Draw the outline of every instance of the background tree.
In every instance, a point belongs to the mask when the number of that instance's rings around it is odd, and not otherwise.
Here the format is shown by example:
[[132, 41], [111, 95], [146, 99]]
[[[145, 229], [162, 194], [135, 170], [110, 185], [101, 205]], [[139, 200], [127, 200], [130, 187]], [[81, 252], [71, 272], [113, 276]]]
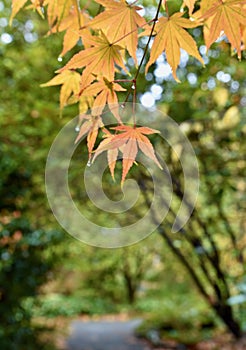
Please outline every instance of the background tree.
[[[42, 191], [42, 170], [45, 163], [46, 151], [40, 147], [43, 137], [47, 135], [53, 121], [47, 119], [44, 123], [39, 119], [40, 113], [51, 111], [52, 102], [40, 108], [39, 82], [47, 64], [39, 65], [39, 57], [44, 54], [45, 50], [32, 44], [37, 40], [37, 33], [34, 28], [34, 24], [28, 16], [22, 15], [21, 22], [15, 20], [12, 30], [8, 26], [8, 21], [10, 14], [10, 2], [0, 2], [1, 26], [0, 54], [1, 58], [0, 80], [2, 101], [0, 111], [0, 121], [1, 125], [0, 136], [1, 141], [0, 152], [0, 169], [1, 173], [0, 188], [1, 201], [0, 206], [0, 316], [1, 321], [0, 334], [0, 344], [5, 349], [31, 349], [35, 346], [39, 348], [48, 348], [47, 344], [41, 344], [37, 336], [38, 330], [32, 325], [33, 310], [26, 304], [29, 298], [36, 299], [41, 285], [47, 282], [48, 276], [56, 263], [55, 255], [51, 253], [53, 248], [61, 239], [60, 231], [51, 228], [46, 217], [44, 222], [44, 209], [45, 203]], [[32, 93], [38, 98], [34, 101], [29, 92], [32, 87]], [[30, 73], [35, 72], [30, 82]], [[19, 128], [18, 134], [12, 131]], [[16, 59], [17, 55], [23, 59]], [[44, 229], [43, 222], [47, 223]], [[35, 70], [39, 67], [41, 71]], [[35, 148], [39, 145], [40, 149]]]
[[[245, 165], [242, 161], [242, 156], [245, 151], [244, 135], [245, 131], [245, 109], [243, 100], [244, 92], [244, 74], [245, 66], [241, 64], [239, 70], [231, 68], [237, 66], [234, 58], [229, 56], [222, 41], [220, 46], [208, 52], [207, 72], [200, 76], [197, 69], [192, 64], [192, 74], [190, 63], [186, 65], [186, 80], [183, 87], [179, 85], [173, 86], [172, 82], [167, 81], [166, 95], [163, 95], [164, 104], [162, 108], [172, 115], [174, 119], [178, 121], [189, 137], [196, 152], [199, 162], [201, 186], [198, 204], [190, 220], [177, 237], [180, 242], [180, 247], [175, 246], [175, 235], [170, 234], [175, 217], [176, 200], [168, 218], [158, 229], [170, 248], [192, 277], [196, 285], [201, 293], [227, 326], [236, 336], [240, 336], [240, 328], [244, 330], [244, 297], [241, 289], [245, 282], [245, 223], [244, 218]], [[173, 150], [166, 148], [166, 161], [171, 172], [176, 198], [183, 199], [183, 179], [182, 170]], [[139, 179], [140, 186], [146, 191], [152, 193], [152, 186], [146, 177], [142, 175]], [[150, 201], [147, 194], [146, 200], [148, 206]], [[236, 295], [239, 295], [237, 306]], [[163, 198], [163, 206], [167, 204]], [[220, 57], [220, 63], [215, 57]], [[182, 148], [177, 151], [182, 152]], [[181, 115], [180, 110], [184, 111]]]
[[[94, 146], [93, 141], [100, 120], [101, 106], [107, 102], [115, 102], [116, 92], [120, 96], [125, 93], [117, 91], [127, 87], [126, 97], [134, 101], [138, 94], [141, 100], [149, 88], [153, 90], [153, 78], [158, 88], [165, 92], [159, 94], [164, 109], [187, 130], [201, 164], [201, 176], [202, 184], [199, 204], [190, 222], [175, 238], [169, 234], [176, 205], [183, 196], [181, 170], [172, 151], [167, 149], [167, 161], [172, 172], [175, 196], [173, 206], [165, 223], [159, 227], [159, 231], [171, 249], [191, 275], [200, 291], [234, 335], [240, 336], [243, 324], [234, 298], [243, 284], [245, 244], [242, 232], [245, 228], [242, 212], [244, 208], [238, 199], [244, 200], [243, 170], [245, 165], [241, 155], [245, 145], [237, 141], [246, 134], [244, 128], [245, 119], [244, 86], [243, 77], [245, 68], [243, 63], [237, 63], [235, 57], [230, 57], [229, 41], [240, 57], [242, 40], [236, 35], [237, 40], [233, 42], [232, 35], [227, 28], [233, 28], [238, 33], [244, 31], [244, 10], [243, 3], [238, 1], [212, 2], [194, 2], [195, 7], [190, 6], [183, 16], [178, 19], [180, 2], [163, 2], [164, 7], [160, 12], [162, 16], [155, 29], [156, 18], [148, 8], [148, 2], [144, 3], [146, 11], [146, 35], [156, 34], [156, 44], [169, 24], [172, 30], [182, 24], [182, 33], [190, 33], [197, 43], [200, 52], [190, 43], [188, 48], [180, 45], [183, 49], [194, 48], [190, 55], [210, 63], [202, 72], [200, 63], [192, 59], [188, 60], [183, 51], [181, 55], [181, 67], [176, 70], [179, 59], [175, 54], [172, 62], [168, 46], [159, 45], [166, 53], [158, 62], [157, 57], [161, 52], [155, 50], [154, 43], [150, 55], [150, 63], [157, 64], [149, 66], [150, 79], [141, 86], [146, 74], [140, 69], [134, 67], [134, 55], [132, 46], [127, 42], [130, 36], [134, 42], [135, 28], [125, 28], [125, 34], [120, 33], [121, 38], [113, 38], [114, 43], [110, 46], [101, 32], [96, 30], [101, 27], [106, 33], [111, 31], [107, 18], [117, 12], [104, 1], [91, 2], [91, 6], [82, 9], [81, 19], [76, 6], [69, 14], [70, 1], [67, 8], [62, 1], [62, 6], [51, 10], [51, 3], [47, 0], [50, 31], [66, 31], [62, 53], [64, 55], [70, 38], [74, 35], [72, 42], [76, 43], [81, 36], [83, 45], [81, 52], [72, 58], [69, 62], [48, 85], [62, 84], [60, 107], [79, 100], [80, 113], [86, 113], [87, 106], [96, 112], [89, 121], [83, 116], [79, 137], [88, 132], [89, 154]], [[92, 62], [85, 57], [87, 52], [95, 53], [97, 47], [100, 55], [105, 47], [118, 53], [112, 55], [113, 63], [123, 67], [120, 55], [121, 51], [132, 57], [133, 61], [129, 61], [125, 64], [132, 74], [130, 81], [121, 82], [123, 71], [112, 78], [112, 72], [107, 69], [105, 77], [101, 77]], [[220, 42], [205, 54], [205, 48], [198, 22], [187, 21], [190, 14], [203, 20], [205, 42], [208, 48], [217, 38], [223, 29], [228, 38], [220, 37]], [[146, 205], [152, 186], [144, 174], [133, 169], [132, 174], [146, 190]], [[231, 19], [231, 27], [223, 20], [214, 31], [215, 19], [230, 13], [229, 18], [233, 19], [236, 12], [237, 23]], [[114, 3], [116, 7], [135, 14], [133, 6], [126, 6], [124, 2]], [[146, 40], [139, 39], [139, 44], [145, 59]], [[137, 17], [136, 26], [145, 28], [144, 20]], [[67, 29], [75, 18], [77, 27], [72, 32]], [[80, 71], [74, 72], [75, 68], [82, 68], [82, 90], [80, 84]], [[179, 86], [171, 78], [172, 71], [176, 79], [183, 81]], [[114, 111], [116, 122], [120, 123], [118, 114]], [[21, 2], [15, 1], [15, 12]], [[158, 147], [158, 138], [152, 140]], [[228, 250], [231, 264], [228, 264]], [[165, 15], [171, 16], [167, 22]], [[131, 89], [132, 84], [138, 89]], [[33, 2], [34, 6], [42, 4]], [[66, 85], [69, 80], [74, 83]], [[81, 7], [86, 5], [81, 1]], [[83, 68], [87, 64], [89, 69]]]

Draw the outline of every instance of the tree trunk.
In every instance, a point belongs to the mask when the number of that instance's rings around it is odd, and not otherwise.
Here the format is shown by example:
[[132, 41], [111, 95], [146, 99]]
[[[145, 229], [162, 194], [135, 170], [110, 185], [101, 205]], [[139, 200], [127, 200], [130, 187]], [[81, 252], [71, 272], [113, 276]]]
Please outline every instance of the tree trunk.
[[236, 338], [240, 338], [242, 335], [242, 333], [239, 324], [235, 319], [232, 312], [231, 306], [223, 304], [212, 304], [212, 306], [216, 313], [222, 320], [225, 324], [230, 333], [232, 333]]
[[135, 300], [136, 290], [136, 288], [133, 281], [132, 281], [131, 277], [129, 277], [126, 273], [124, 276], [126, 284], [127, 289], [127, 293], [128, 301], [130, 304], [133, 304]]

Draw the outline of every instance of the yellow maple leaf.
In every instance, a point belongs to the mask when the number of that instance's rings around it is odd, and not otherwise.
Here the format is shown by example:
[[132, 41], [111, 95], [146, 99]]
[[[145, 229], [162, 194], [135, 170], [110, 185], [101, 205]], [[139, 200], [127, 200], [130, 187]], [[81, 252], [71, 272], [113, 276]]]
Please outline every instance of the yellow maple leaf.
[[[44, 14], [43, 10], [46, 6], [47, 8], [47, 15], [48, 21], [50, 28], [56, 24], [58, 27], [61, 21], [61, 20], [69, 15], [70, 11], [73, 7], [74, 3], [75, 0], [30, 0], [31, 4], [26, 7], [29, 9], [34, 9], [43, 17], [44, 17], [43, 12]], [[10, 23], [11, 23], [14, 17], [20, 10], [20, 9], [24, 7], [28, 1], [29, 0], [12, 0], [12, 11], [10, 19]]]
[[55, 25], [56, 24], [59, 28], [60, 22], [61, 20], [67, 16], [68, 16], [73, 5], [73, 0], [44, 0], [43, 3], [43, 7], [47, 6], [47, 12], [48, 22], [50, 26], [51, 27]]
[[89, 16], [84, 12], [74, 8], [73, 7], [70, 11], [69, 15], [62, 19], [61, 20], [59, 26], [55, 25], [53, 27], [50, 32], [50, 33], [61, 32], [65, 31], [65, 34], [63, 40], [63, 49], [60, 55], [61, 56], [63, 56], [75, 46], [84, 33], [89, 33], [89, 29], [85, 27], [87, 26], [86, 25], [89, 21]]
[[183, 4], [182, 7], [186, 7], [184, 6], [188, 7], [189, 11], [189, 13], [190, 17], [194, 9], [195, 4], [197, 0], [183, 0]]
[[75, 95], [70, 95], [72, 96], [68, 99], [67, 104], [73, 104], [78, 103], [79, 110], [79, 114], [82, 115], [87, 113], [87, 111], [91, 109], [94, 101], [94, 97], [92, 96], [81, 96], [79, 91], [79, 93]]
[[[25, 6], [28, 1], [29, 0], [12, 0], [12, 9], [10, 19], [10, 25], [12, 24], [12, 20], [21, 9], [22, 8]], [[43, 18], [43, 14], [41, 9], [42, 7], [43, 0], [31, 0], [31, 5], [27, 6], [30, 8], [34, 8], [33, 9], [37, 10], [37, 11]]]
[[109, 82], [106, 78], [104, 78], [99, 81], [92, 84], [82, 91], [82, 96], [96, 96], [96, 98], [92, 106], [92, 115], [96, 116], [97, 115], [101, 115], [104, 108], [106, 104], [107, 103], [112, 113], [118, 121], [119, 122], [121, 122], [120, 116], [118, 110], [118, 99], [116, 93], [116, 91], [123, 91], [127, 90], [125, 89], [118, 84], [113, 82]]
[[200, 22], [200, 25], [203, 26], [203, 34], [205, 42], [206, 44], [210, 33], [210, 29], [212, 20], [212, 17], [207, 19], [207, 20], [202, 19], [203, 14], [209, 9], [211, 8], [214, 2], [214, 0], [202, 0], [200, 4], [200, 9], [196, 11], [196, 12], [192, 14], [192, 18], [196, 20], [198, 22]]
[[137, 31], [138, 27], [143, 27], [146, 23], [145, 19], [139, 15], [137, 11], [142, 9], [141, 7], [132, 5], [123, 0], [118, 1], [112, 0], [97, 0], [95, 1], [105, 7], [105, 11], [101, 13], [92, 20], [89, 25], [91, 28], [95, 28], [102, 29], [112, 43], [120, 39], [120, 45], [126, 47], [131, 57], [137, 62], [136, 52], [138, 40], [138, 33]]
[[53, 78], [48, 82], [41, 85], [43, 87], [59, 85], [62, 85], [60, 92], [60, 108], [63, 109], [65, 105], [67, 105], [70, 98], [72, 94], [74, 95], [78, 95], [80, 91], [80, 89], [81, 75], [77, 72], [69, 70], [66, 70]]
[[74, 55], [71, 59], [60, 71], [68, 69], [74, 69], [86, 67], [86, 75], [83, 71], [84, 80], [91, 74], [97, 75], [101, 76], [102, 74], [109, 81], [114, 81], [114, 74], [116, 69], [116, 65], [126, 70], [123, 61], [120, 51], [122, 48], [121, 46], [112, 44], [108, 41], [107, 37], [101, 32], [100, 36], [85, 35], [84, 39], [86, 39], [87, 44], [90, 43], [91, 47], [85, 49]]
[[171, 66], [174, 78], [178, 81], [176, 71], [180, 61], [180, 48], [184, 49], [187, 53], [199, 60], [202, 64], [204, 63], [202, 58], [199, 53], [195, 40], [191, 36], [184, 28], [193, 28], [197, 26], [197, 23], [188, 19], [182, 17], [184, 13], [176, 13], [170, 17], [161, 17], [156, 25], [155, 29], [157, 33], [152, 46], [149, 61], [146, 67], [146, 73], [148, 70], [149, 66], [153, 64], [161, 54], [164, 50], [166, 54], [167, 61]]
[[241, 25], [246, 25], [246, 10], [243, 5], [246, 1], [232, 0], [215, 0], [210, 8], [202, 14], [202, 19], [209, 21], [209, 29], [206, 34], [205, 39], [206, 45], [208, 49], [218, 38], [222, 32], [224, 32], [232, 46], [232, 47], [236, 49], [239, 58], [241, 58]]
[[24, 7], [24, 6], [28, 0], [12, 0], [12, 10], [10, 20], [10, 24], [11, 24], [13, 19], [20, 10], [20, 9]]
[[79, 113], [82, 114], [86, 113], [89, 110], [87, 109], [91, 109], [94, 101], [94, 97], [92, 96], [80, 96], [79, 101]]

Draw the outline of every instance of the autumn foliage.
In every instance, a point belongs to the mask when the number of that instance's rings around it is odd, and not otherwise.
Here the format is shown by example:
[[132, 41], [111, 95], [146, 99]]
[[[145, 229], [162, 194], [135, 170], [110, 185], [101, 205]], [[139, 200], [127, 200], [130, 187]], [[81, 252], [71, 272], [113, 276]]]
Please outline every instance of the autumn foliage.
[[[80, 130], [76, 142], [86, 135], [89, 155], [89, 161], [93, 161], [102, 151], [107, 151], [109, 167], [113, 178], [114, 174], [115, 163], [120, 153], [123, 160], [122, 183], [135, 160], [139, 150], [161, 167], [151, 143], [146, 135], [158, 132], [146, 127], [137, 127], [135, 112], [133, 107], [133, 125], [125, 125], [119, 107], [117, 94], [125, 91], [125, 99], [122, 103], [126, 103], [130, 97], [133, 104], [136, 102], [138, 78], [141, 66], [145, 65], [145, 73], [164, 51], [174, 78], [178, 82], [177, 71], [180, 60], [180, 49], [184, 49], [187, 53], [201, 63], [201, 70], [204, 64], [191, 29], [197, 27], [202, 27], [204, 40], [207, 50], [218, 39], [225, 36], [231, 47], [232, 54], [236, 54], [240, 60], [246, 41], [246, 1], [234, 0], [184, 0], [180, 10], [169, 15], [169, 0], [159, 0], [154, 18], [148, 20], [141, 15], [141, 1], [109, 0], [94, 0], [98, 5], [98, 12], [97, 16], [91, 16], [88, 4], [81, 8], [78, 0], [13, 0], [11, 20], [24, 7], [36, 10], [43, 18], [47, 18], [50, 34], [64, 31], [63, 48], [59, 55], [63, 56], [81, 41], [80, 51], [71, 58], [64, 67], [59, 70], [54, 78], [42, 86], [61, 85], [60, 96], [60, 109], [71, 103], [78, 103], [79, 109]], [[104, 126], [104, 110], [107, 105], [115, 119], [116, 127], [109, 129]], [[142, 59], [138, 63], [136, 54], [139, 38], [144, 36], [148, 37]], [[133, 77], [127, 70], [126, 61], [130, 56], [135, 63], [135, 73]], [[105, 134], [96, 150], [95, 145], [99, 129]], [[123, 71], [128, 78], [120, 80], [116, 78], [116, 74]], [[121, 85], [129, 83], [128, 91]], [[152, 36], [154, 40], [150, 50], [150, 43]]]

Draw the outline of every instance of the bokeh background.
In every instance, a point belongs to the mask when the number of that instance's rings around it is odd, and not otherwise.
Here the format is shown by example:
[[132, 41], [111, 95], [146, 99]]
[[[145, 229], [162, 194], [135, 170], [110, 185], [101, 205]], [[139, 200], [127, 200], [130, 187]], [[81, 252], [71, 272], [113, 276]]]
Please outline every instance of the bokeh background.
[[[193, 344], [225, 332], [234, 333], [246, 331], [246, 278], [245, 273], [246, 237], [245, 202], [246, 68], [244, 57], [240, 63], [223, 38], [207, 52], [202, 40], [202, 31], [198, 28], [191, 30], [199, 44], [199, 50], [206, 63], [205, 69], [183, 51], [178, 75], [182, 84], [175, 83], [163, 54], [146, 76], [140, 74], [138, 86], [138, 99], [151, 112], [157, 107], [175, 120], [191, 142], [199, 162], [201, 186], [196, 210], [182, 232], [171, 234], [171, 228], [177, 206], [182, 196], [182, 170], [177, 155], [183, 148], [170, 149], [166, 144], [166, 162], [174, 182], [174, 198], [170, 212], [158, 231], [138, 244], [124, 249], [108, 250], [91, 247], [73, 239], [58, 225], [49, 207], [45, 192], [44, 175], [46, 158], [53, 140], [63, 125], [78, 114], [76, 105], [67, 106], [61, 115], [59, 108], [59, 87], [41, 88], [41, 84], [51, 79], [55, 71], [72, 56], [70, 52], [62, 61], [59, 57], [62, 47], [62, 33], [46, 37], [47, 24], [31, 11], [22, 11], [9, 27], [11, 4], [10, 0], [1, 0], [0, 5], [0, 87], [1, 95], [0, 118], [0, 343], [3, 350], [55, 349], [60, 347], [71, 320], [78, 317], [118, 314], [128, 317], [140, 317], [145, 320], [138, 330], [139, 334], [151, 338], [150, 328], [158, 330], [160, 336], [186, 344]], [[75, 167], [71, 172], [71, 184], [74, 197], [90, 218], [97, 216], [97, 222], [111, 226], [110, 216], [102, 212], [99, 214], [87, 200], [86, 194], [77, 187], [77, 179], [82, 169]], [[153, 190], [143, 169], [135, 167], [130, 175], [139, 182], [147, 195], [146, 206]], [[105, 192], [117, 199], [120, 194], [119, 180], [115, 185], [106, 173], [104, 184]], [[142, 214], [143, 206], [138, 205], [135, 210], [118, 218], [121, 225], [137, 218]], [[81, 144], [74, 157], [83, 169], [86, 164], [86, 144]], [[155, 2], [144, 0], [146, 15], [152, 18], [155, 10]], [[138, 58], [142, 57], [145, 41], [143, 37], [138, 50]], [[92, 1], [89, 9], [93, 15], [97, 10], [97, 5]], [[130, 58], [127, 63], [130, 70], [134, 71], [133, 63]], [[154, 137], [152, 141], [158, 145], [158, 139]]]

